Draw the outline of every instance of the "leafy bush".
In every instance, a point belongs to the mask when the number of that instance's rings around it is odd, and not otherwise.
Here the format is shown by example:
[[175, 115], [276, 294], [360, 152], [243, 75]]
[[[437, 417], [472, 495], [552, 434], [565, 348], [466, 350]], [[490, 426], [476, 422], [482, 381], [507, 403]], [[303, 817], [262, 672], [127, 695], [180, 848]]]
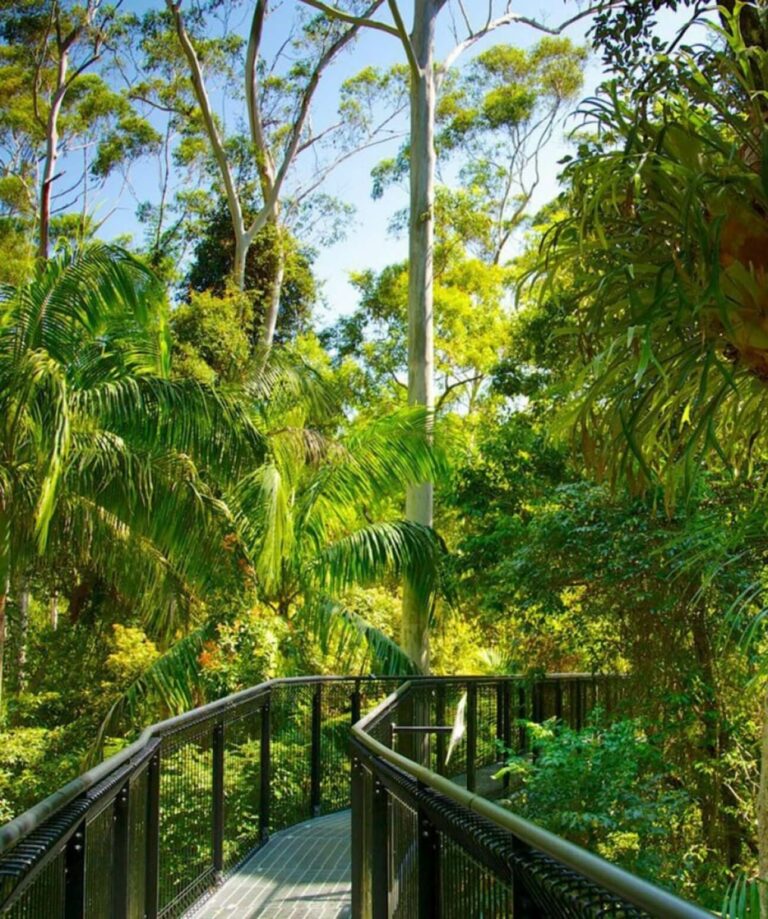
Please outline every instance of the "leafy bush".
[[626, 719], [607, 725], [600, 711], [596, 711], [589, 724], [581, 730], [570, 729], [553, 719], [542, 724], [524, 722], [530, 753], [513, 755], [499, 774], [509, 773], [514, 791], [508, 803], [515, 811], [632, 872], [696, 898], [713, 899], [712, 866], [707, 861], [708, 852], [697, 843], [696, 806], [665, 760], [661, 751], [639, 719]]

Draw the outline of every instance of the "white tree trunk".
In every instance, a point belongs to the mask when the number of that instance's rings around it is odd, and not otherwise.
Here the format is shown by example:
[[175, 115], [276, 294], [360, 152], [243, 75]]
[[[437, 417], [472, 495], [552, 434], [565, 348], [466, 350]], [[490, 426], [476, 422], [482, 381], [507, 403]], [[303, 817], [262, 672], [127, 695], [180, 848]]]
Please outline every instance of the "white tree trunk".
[[280, 228], [275, 226], [275, 270], [271, 279], [267, 295], [262, 335], [262, 348], [266, 359], [273, 344], [279, 311], [280, 303], [285, 272], [285, 254], [282, 240], [280, 234]]
[[[409, 288], [408, 307], [408, 398], [410, 404], [422, 406], [431, 412], [434, 407], [433, 276], [435, 155], [434, 142], [435, 100], [436, 93], [433, 54], [435, 26], [439, 5], [435, 0], [422, 0], [414, 5], [414, 25], [411, 39], [418, 69], [411, 68], [410, 105], [411, 115], [410, 156]], [[429, 670], [429, 605], [426, 597], [420, 596], [406, 580], [404, 587], [401, 638], [403, 648], [424, 673]], [[410, 520], [428, 527], [433, 523], [433, 486], [430, 481], [408, 487], [405, 516]]]
[[243, 291], [245, 288], [245, 277], [246, 261], [250, 245], [250, 241], [245, 234], [235, 232], [235, 251], [232, 276], [233, 282], [238, 290]]
[[55, 171], [59, 153], [59, 144], [58, 121], [66, 90], [66, 82], [68, 67], [68, 52], [61, 51], [57, 74], [57, 90], [53, 98], [46, 126], [46, 149], [40, 194], [38, 256], [42, 259], [47, 259], [49, 254], [49, 246], [52, 185], [55, 178]]

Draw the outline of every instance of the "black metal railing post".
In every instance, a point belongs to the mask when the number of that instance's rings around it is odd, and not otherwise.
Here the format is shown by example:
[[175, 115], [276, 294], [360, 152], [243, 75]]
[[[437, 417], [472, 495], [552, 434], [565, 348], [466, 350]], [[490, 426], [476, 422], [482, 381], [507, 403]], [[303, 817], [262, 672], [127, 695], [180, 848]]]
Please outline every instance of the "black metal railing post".
[[526, 689], [524, 685], [519, 685], [517, 693], [517, 715], [519, 724], [518, 731], [518, 737], [519, 753], [525, 753], [527, 749], [527, 731], [524, 723], [527, 719]]
[[388, 919], [389, 865], [390, 809], [387, 788], [374, 778], [371, 808], [371, 867], [372, 919]]
[[513, 839], [511, 845], [513, 852], [511, 867], [511, 882], [512, 916], [521, 916], [527, 919], [547, 919], [546, 915], [540, 909], [531, 896], [526, 883], [524, 873], [521, 867], [524, 861], [526, 847], [517, 840]]
[[537, 724], [541, 723], [543, 720], [543, 685], [538, 681], [534, 681], [532, 688], [532, 721]]
[[499, 680], [495, 686], [496, 705], [495, 709], [496, 719], [496, 739], [499, 743], [503, 741], [503, 723], [504, 701], [504, 686], [503, 682]]
[[571, 703], [571, 710], [570, 727], [576, 730], [580, 730], [583, 726], [582, 717], [582, 707], [581, 703], [582, 693], [582, 685], [581, 681], [573, 680], [570, 685]]
[[418, 814], [418, 830], [419, 834], [417, 854], [418, 860], [418, 919], [440, 919], [442, 912], [441, 896], [442, 888], [440, 876], [440, 843], [439, 834], [425, 812], [419, 807]]
[[224, 867], [225, 804], [225, 726], [223, 720], [217, 720], [213, 725], [212, 748], [212, 853], [213, 869], [218, 882], [222, 878]]
[[65, 919], [85, 919], [85, 870], [87, 821], [83, 820], [79, 825], [67, 843], [65, 851]]
[[475, 791], [476, 785], [477, 732], [477, 689], [476, 684], [470, 682], [467, 687], [467, 720], [466, 735], [467, 739], [466, 746], [466, 786], [469, 791]]
[[[441, 775], [445, 775], [446, 763], [446, 739], [445, 734], [439, 732], [436, 737], [436, 772]], [[436, 710], [435, 721], [436, 725], [445, 725], [446, 713], [446, 699], [445, 686], [440, 683], [436, 689]]]
[[558, 721], [562, 721], [563, 715], [563, 686], [561, 681], [557, 681], [555, 684], [555, 716]]
[[[502, 703], [503, 707], [502, 716], [502, 746], [504, 751], [505, 757], [509, 754], [512, 744], [511, 703], [511, 686], [509, 680], [504, 680], [502, 686]], [[508, 789], [510, 784], [510, 774], [507, 770], [503, 777], [503, 785], [504, 789]]]
[[160, 839], [160, 779], [161, 759], [158, 751], [150, 759], [147, 769], [147, 796], [146, 841], [145, 906], [145, 919], [157, 919], [159, 907], [159, 861]]
[[310, 798], [310, 816], [314, 818], [319, 816], [321, 812], [321, 750], [322, 736], [321, 732], [322, 720], [322, 684], [319, 683], [315, 686], [312, 699], [311, 738]]
[[126, 781], [120, 789], [114, 801], [113, 808], [114, 834], [112, 892], [112, 913], [113, 919], [127, 919], [129, 911], [129, 876], [130, 858], [129, 843], [130, 821], [130, 782]]
[[360, 685], [358, 681], [356, 681], [352, 692], [350, 696], [351, 720], [352, 725], [356, 724], [361, 719], [361, 700]]
[[363, 768], [359, 758], [352, 752], [351, 757], [351, 839], [350, 864], [352, 911], [352, 919], [363, 919], [363, 899], [365, 860], [364, 851], [364, 808], [365, 782]]
[[270, 699], [269, 695], [261, 708], [260, 768], [260, 789], [259, 822], [260, 841], [263, 845], [269, 839], [270, 823], [271, 771], [271, 752], [270, 748], [271, 732]]

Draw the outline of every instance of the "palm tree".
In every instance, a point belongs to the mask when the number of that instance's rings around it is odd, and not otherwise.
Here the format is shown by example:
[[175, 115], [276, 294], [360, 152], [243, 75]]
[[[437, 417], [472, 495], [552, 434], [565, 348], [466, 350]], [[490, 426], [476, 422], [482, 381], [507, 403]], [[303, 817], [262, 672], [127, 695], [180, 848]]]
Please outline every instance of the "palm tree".
[[[334, 650], [338, 668], [346, 672], [355, 665], [363, 672], [414, 673], [419, 669], [397, 642], [345, 605], [345, 594], [354, 586], [369, 585], [388, 578], [393, 585], [404, 573], [428, 604], [433, 604], [439, 588], [443, 545], [434, 531], [397, 517], [404, 487], [426, 475], [437, 477], [445, 471], [441, 454], [425, 442], [423, 411], [410, 409], [375, 420], [358, 419], [335, 437], [307, 426], [318, 403], [299, 399], [294, 385], [285, 386], [286, 374], [272, 369], [269, 382], [272, 399], [260, 403], [263, 430], [268, 431], [266, 458], [224, 495], [245, 552], [251, 562], [258, 600], [286, 619], [297, 646], [304, 637]], [[199, 656], [207, 642], [216, 640], [216, 615], [178, 641], [118, 698], [103, 723], [99, 741], [124, 717], [145, 716], [145, 700], [153, 697], [166, 711], [182, 711], [199, 703], [203, 689]]]
[[[441, 464], [424, 437], [424, 413], [410, 411], [372, 422], [356, 421], [337, 436], [338, 412], [328, 389], [311, 369], [278, 358], [244, 389], [218, 389], [171, 377], [163, 295], [150, 272], [126, 251], [100, 244], [51, 259], [27, 285], [0, 290], [0, 578], [23, 581], [33, 565], [60, 566], [62, 558], [105, 579], [167, 642], [178, 633], [178, 609], [242, 586], [241, 569], [251, 562], [259, 598], [285, 616], [297, 631], [345, 633], [347, 647], [369, 646], [380, 669], [414, 669], [395, 643], [341, 605], [347, 587], [405, 573], [426, 597], [435, 594], [440, 546], [431, 530], [398, 519], [392, 512], [408, 484], [436, 474]], [[114, 716], [152, 688], [168, 708], [189, 705], [202, 642], [215, 633], [216, 612], [171, 647], [115, 708]]]
[[61, 254], [45, 263], [29, 284], [0, 290], [0, 655], [4, 636], [4, 614], [9, 581], [23, 579], [35, 559], [43, 558], [54, 564], [63, 557], [105, 578], [158, 625], [179, 600], [204, 591], [219, 567], [211, 563], [232, 523], [228, 509], [208, 483], [218, 478], [235, 480], [264, 458], [265, 442], [241, 400], [192, 383], [173, 380], [169, 374], [169, 345], [162, 292], [150, 272], [137, 260], [119, 248], [99, 245]]

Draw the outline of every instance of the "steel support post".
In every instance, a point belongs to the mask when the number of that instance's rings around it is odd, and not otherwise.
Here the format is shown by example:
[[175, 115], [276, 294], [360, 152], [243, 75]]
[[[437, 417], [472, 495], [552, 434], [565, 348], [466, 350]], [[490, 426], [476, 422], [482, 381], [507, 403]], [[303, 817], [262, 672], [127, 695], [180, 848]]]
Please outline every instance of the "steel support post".
[[217, 881], [221, 880], [224, 868], [225, 803], [225, 726], [223, 721], [216, 721], [213, 727], [212, 746], [213, 757], [212, 768], [212, 846], [213, 866]]
[[439, 919], [442, 915], [442, 885], [440, 875], [440, 841], [438, 832], [424, 811], [419, 808], [418, 815], [419, 837], [418, 842], [418, 919]]
[[322, 684], [318, 683], [314, 690], [312, 700], [311, 741], [310, 800], [310, 816], [314, 818], [319, 816], [321, 812], [321, 752], [322, 736], [321, 732], [322, 712]]
[[65, 855], [65, 919], [85, 919], [85, 869], [86, 847], [86, 823], [84, 819], [66, 844]]
[[467, 689], [467, 722], [466, 735], [467, 739], [466, 748], [466, 762], [467, 787], [468, 791], [475, 791], [476, 785], [477, 734], [477, 685], [469, 682]]
[[147, 806], [146, 829], [146, 857], [145, 890], [145, 919], [157, 919], [159, 907], [159, 860], [160, 838], [160, 781], [161, 759], [159, 753], [155, 753], [151, 758], [147, 770]]
[[371, 804], [371, 859], [372, 919], [388, 919], [390, 811], [388, 791], [382, 783], [374, 779], [373, 786], [373, 798]]
[[260, 794], [259, 817], [260, 838], [263, 845], [269, 839], [270, 824], [271, 772], [271, 753], [270, 749], [271, 733], [271, 707], [269, 697], [261, 708], [260, 772]]
[[130, 858], [129, 842], [130, 824], [130, 784], [127, 780], [120, 789], [114, 801], [113, 808], [114, 836], [112, 892], [112, 913], [113, 919], [127, 919], [129, 912], [129, 880]]

